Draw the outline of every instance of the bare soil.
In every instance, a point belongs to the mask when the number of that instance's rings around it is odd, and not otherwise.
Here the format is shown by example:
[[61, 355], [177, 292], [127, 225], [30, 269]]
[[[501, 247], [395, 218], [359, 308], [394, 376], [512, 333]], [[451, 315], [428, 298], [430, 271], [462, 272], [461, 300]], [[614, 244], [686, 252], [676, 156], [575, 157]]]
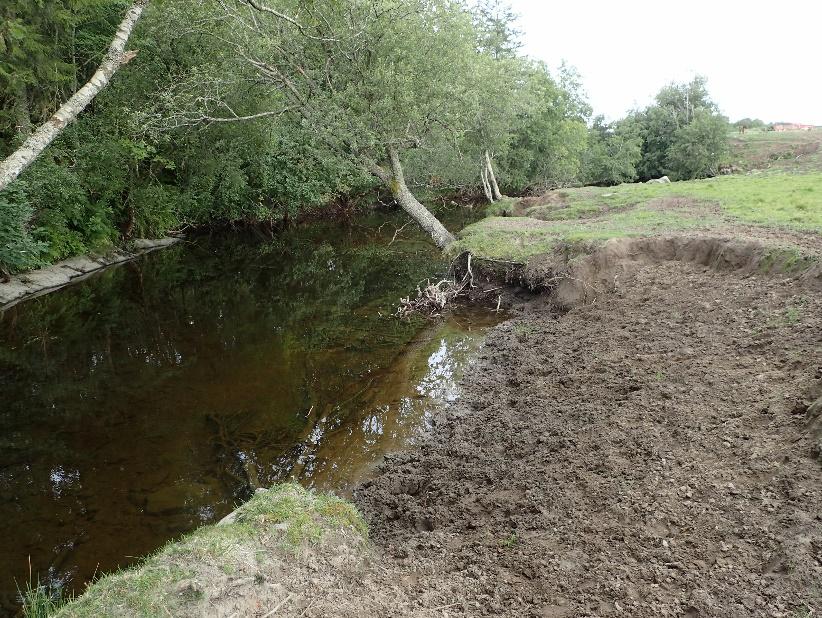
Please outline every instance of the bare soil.
[[822, 395], [822, 293], [793, 278], [743, 275], [694, 262], [649, 260], [622, 272], [612, 289], [561, 315], [545, 296], [524, 304], [518, 316], [492, 331], [479, 360], [464, 380], [462, 401], [437, 423], [435, 432], [415, 450], [387, 459], [378, 477], [361, 488], [356, 497], [384, 554], [373, 600], [393, 587], [398, 603], [387, 615], [560, 617], [565, 616], [811, 616], [822, 610], [822, 466], [817, 458], [819, 433], [808, 417], [809, 406]]

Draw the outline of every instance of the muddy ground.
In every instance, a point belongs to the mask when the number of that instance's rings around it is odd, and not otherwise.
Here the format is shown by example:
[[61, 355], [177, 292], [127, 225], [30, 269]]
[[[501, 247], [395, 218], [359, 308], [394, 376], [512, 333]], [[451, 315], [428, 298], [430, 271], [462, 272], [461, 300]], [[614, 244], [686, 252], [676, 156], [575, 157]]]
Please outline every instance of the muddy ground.
[[[817, 436], [807, 418], [809, 405], [822, 394], [822, 295], [787, 277], [740, 276], [682, 262], [639, 264], [619, 278], [616, 290], [560, 316], [544, 297], [525, 304], [517, 317], [493, 330], [477, 363], [465, 378], [463, 398], [420, 447], [387, 460], [378, 477], [360, 489], [355, 500], [366, 516], [384, 568], [376, 578], [368, 577], [363, 610], [376, 601], [387, 615], [452, 616], [811, 616], [822, 611], [822, 465], [814, 452]], [[383, 593], [391, 589], [397, 604], [386, 611]]]

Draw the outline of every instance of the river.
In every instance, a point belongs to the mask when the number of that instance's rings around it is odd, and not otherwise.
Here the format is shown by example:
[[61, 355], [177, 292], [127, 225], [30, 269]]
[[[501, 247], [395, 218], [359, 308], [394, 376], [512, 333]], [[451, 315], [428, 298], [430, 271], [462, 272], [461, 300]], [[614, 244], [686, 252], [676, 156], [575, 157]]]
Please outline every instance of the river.
[[[500, 321], [494, 313], [466, 309], [440, 321], [392, 318], [397, 300], [425, 278], [446, 268], [432, 244], [408, 228], [394, 241], [394, 231], [404, 222], [396, 215], [375, 215], [348, 225], [312, 224], [269, 238], [240, 232], [199, 237], [100, 274], [64, 290], [20, 304], [0, 317], [0, 614], [18, 608], [17, 591], [31, 578], [67, 592], [80, 592], [93, 575], [123, 567], [198, 526], [218, 520], [249, 496], [253, 487], [294, 478], [304, 485], [345, 495], [372, 470], [385, 452], [401, 448], [426, 428], [434, 409], [456, 398], [459, 375], [488, 326]], [[448, 221], [457, 230], [471, 214], [457, 210]]]

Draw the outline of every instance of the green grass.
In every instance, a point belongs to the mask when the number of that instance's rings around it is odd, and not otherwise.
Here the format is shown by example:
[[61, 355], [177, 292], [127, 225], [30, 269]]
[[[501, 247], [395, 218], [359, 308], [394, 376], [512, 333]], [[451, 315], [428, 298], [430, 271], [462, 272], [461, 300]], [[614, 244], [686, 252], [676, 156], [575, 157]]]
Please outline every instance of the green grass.
[[223, 572], [235, 572], [248, 563], [249, 556], [262, 556], [273, 549], [288, 554], [318, 542], [329, 530], [350, 529], [362, 538], [367, 538], [367, 526], [353, 505], [333, 496], [319, 495], [292, 484], [285, 484], [257, 494], [241, 508], [235, 521], [223, 526], [205, 526], [178, 541], [173, 541], [135, 567], [104, 576], [89, 586], [85, 593], [60, 608], [45, 606], [38, 597], [38, 607], [47, 607], [44, 613], [31, 614], [37, 618], [48, 616], [79, 618], [122, 615], [151, 617], [167, 615], [195, 615], [197, 610], [184, 604], [198, 602], [203, 593], [193, 589], [184, 595], [175, 589], [182, 582], [193, 579], [204, 565], [212, 565]]
[[[513, 212], [524, 216], [489, 217], [464, 229], [451, 252], [471, 251], [476, 257], [523, 262], [533, 255], [550, 252], [563, 245], [594, 245], [609, 238], [651, 236], [686, 230], [712, 230], [721, 228], [732, 233], [734, 224], [741, 223], [768, 228], [822, 233], [822, 172], [804, 174], [781, 174], [733, 176], [668, 184], [626, 184], [614, 187], [583, 187], [554, 192], [540, 205], [526, 207], [506, 201], [502, 208], [508, 215]], [[795, 262], [797, 268], [806, 265], [802, 252], [787, 245], [774, 254], [774, 261], [783, 269]]]
[[744, 134], [734, 133], [729, 135], [731, 154], [730, 161], [736, 167], [744, 171], [753, 170], [769, 170], [779, 172], [802, 172], [822, 170], [822, 151], [818, 148], [822, 140], [822, 129], [812, 131], [772, 132], [764, 131], [749, 131]]
[[501, 200], [487, 206], [485, 210], [486, 216], [512, 216], [516, 210], [518, 200], [504, 195]]
[[456, 253], [469, 251], [477, 257], [522, 262], [532, 255], [551, 252], [559, 245], [574, 245], [585, 246], [618, 237], [635, 237], [663, 233], [674, 230], [690, 229], [706, 225], [706, 219], [699, 216], [658, 211], [648, 207], [642, 206], [616, 213], [606, 219], [590, 221], [536, 221], [526, 218], [492, 217], [467, 227], [461, 233], [460, 238], [449, 251]]
[[59, 598], [59, 594], [55, 595], [53, 591], [46, 586], [42, 585], [38, 580], [35, 584], [31, 581], [27, 582], [26, 590], [20, 593], [23, 600], [23, 614], [24, 618], [47, 618], [57, 611], [65, 602]]
[[771, 227], [783, 227], [822, 232], [822, 172], [802, 175], [730, 176], [660, 185], [656, 184], [628, 184], [605, 188], [588, 187], [562, 191], [565, 208], [554, 205], [532, 207], [525, 213], [529, 216], [546, 220], [576, 219], [628, 208], [660, 198], [688, 198], [719, 207], [731, 219]]

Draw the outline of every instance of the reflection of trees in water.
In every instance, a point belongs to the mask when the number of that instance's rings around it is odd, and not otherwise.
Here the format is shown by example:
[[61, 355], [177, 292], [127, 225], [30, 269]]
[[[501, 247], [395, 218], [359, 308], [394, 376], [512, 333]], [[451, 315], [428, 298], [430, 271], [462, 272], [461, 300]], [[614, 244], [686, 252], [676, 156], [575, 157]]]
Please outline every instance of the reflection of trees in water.
[[[431, 251], [414, 249], [404, 252], [336, 237], [326, 228], [287, 234], [267, 243], [240, 238], [196, 241], [103, 273], [66, 290], [18, 305], [0, 317], [0, 494], [13, 497], [0, 508], [0, 533], [22, 535], [10, 552], [0, 552], [0, 578], [22, 575], [28, 553], [43, 573], [59, 559], [58, 570], [76, 568], [81, 578], [90, 574], [77, 561], [85, 555], [111, 569], [122, 555], [149, 551], [171, 536], [228, 508], [255, 482], [266, 485], [286, 475], [300, 453], [301, 436], [320, 410], [346, 396], [370, 372], [378, 371], [413, 335], [418, 325], [379, 317], [391, 313], [390, 305], [432, 270]], [[74, 471], [54, 494], [53, 471]]]
[[[298, 450], [289, 477], [310, 486], [329, 487], [338, 492], [347, 490], [376, 464], [385, 453], [400, 446], [423, 430], [430, 421], [430, 416], [437, 406], [454, 399], [461, 367], [479, 340], [478, 336], [471, 336], [470, 318], [463, 324], [457, 317], [448, 322], [434, 322], [421, 329], [411, 341], [397, 350], [392, 360], [366, 377], [349, 385], [346, 393], [313, 416], [302, 433]], [[477, 326], [488, 326], [499, 321], [497, 317], [484, 316]]]
[[[293, 235], [265, 245], [250, 245], [245, 242], [200, 243], [186, 249], [174, 248], [122, 268], [108, 271], [74, 288], [19, 305], [3, 316], [0, 337], [0, 381], [6, 393], [20, 383], [36, 385], [36, 398], [42, 401], [58, 399], [102, 383], [111, 388], [111, 378], [128, 369], [129, 379], [153, 383], [169, 370], [199, 362], [218, 362], [223, 353], [254, 343], [271, 334], [279, 334], [287, 345], [310, 351], [340, 346], [348, 350], [368, 351], [377, 320], [374, 315], [352, 315], [357, 308], [380, 297], [388, 301], [403, 293], [421, 274], [430, 271], [430, 255], [399, 256], [395, 250], [376, 246], [337, 248]], [[399, 325], [397, 339], [407, 338], [413, 329]]]

